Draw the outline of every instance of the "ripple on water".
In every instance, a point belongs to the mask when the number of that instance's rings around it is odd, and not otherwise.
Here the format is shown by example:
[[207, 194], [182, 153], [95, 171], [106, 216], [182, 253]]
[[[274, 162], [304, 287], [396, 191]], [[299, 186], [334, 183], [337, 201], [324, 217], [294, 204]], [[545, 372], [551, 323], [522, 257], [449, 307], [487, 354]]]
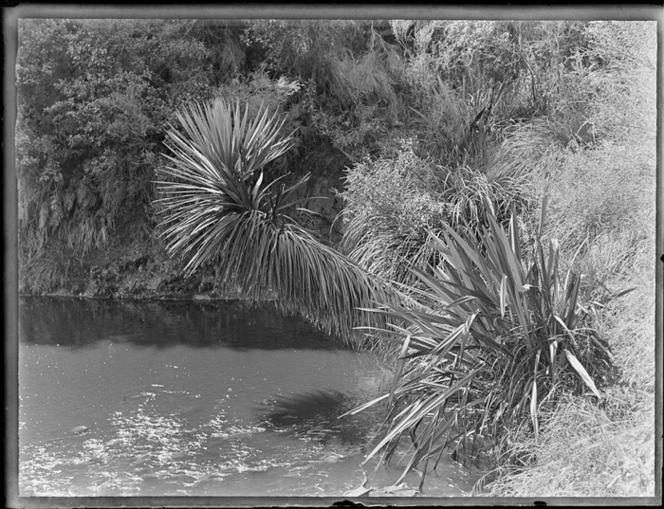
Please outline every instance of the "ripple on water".
[[270, 474], [259, 482], [253, 481], [249, 485], [265, 490], [265, 494], [313, 494], [312, 489], [340, 494], [360, 478], [363, 454], [358, 445], [345, 443], [341, 439], [329, 440], [330, 436], [335, 437], [335, 429], [325, 427], [326, 421], [314, 422], [310, 428], [292, 427], [280, 430], [230, 419], [221, 411], [195, 426], [189, 426], [182, 417], [159, 415], [149, 403], [155, 399], [146, 395], [146, 401], [129, 411], [114, 411], [109, 418], [110, 429], [103, 435], [96, 429], [83, 436], [67, 437], [44, 446], [25, 446], [21, 448], [20, 489], [24, 496], [95, 496], [174, 495], [185, 490], [187, 495], [209, 495], [246, 494], [248, 476]]
[[[267, 458], [259, 446], [266, 444], [254, 438], [266, 431], [266, 427], [228, 419], [223, 410], [194, 427], [186, 426], [186, 420], [180, 416], [167, 416], [156, 413], [150, 403], [157, 399], [157, 393], [142, 393], [143, 401], [130, 411], [112, 411], [106, 431], [94, 430], [84, 436], [68, 437], [50, 442], [48, 446], [22, 445], [19, 481], [21, 494], [28, 496], [49, 496], [124, 495], [152, 492], [156, 494], [174, 494], [176, 485], [192, 489], [203, 483], [218, 482], [232, 475], [288, 466], [294, 460], [291, 454]], [[294, 452], [292, 448], [285, 448], [286, 453]]]

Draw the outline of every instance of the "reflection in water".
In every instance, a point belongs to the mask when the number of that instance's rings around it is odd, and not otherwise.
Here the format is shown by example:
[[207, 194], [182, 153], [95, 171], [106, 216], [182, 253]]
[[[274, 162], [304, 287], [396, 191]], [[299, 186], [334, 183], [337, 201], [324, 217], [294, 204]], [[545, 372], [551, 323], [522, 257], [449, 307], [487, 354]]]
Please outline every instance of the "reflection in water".
[[249, 308], [240, 301], [226, 301], [202, 303], [183, 301], [117, 301], [111, 300], [23, 297], [20, 302], [19, 323], [20, 341], [34, 344], [64, 345], [74, 347], [88, 347], [99, 341], [111, 339], [116, 343], [126, 341], [138, 346], [165, 347], [184, 344], [193, 347], [225, 346], [240, 349], [260, 348], [265, 349], [295, 348], [304, 349], [335, 349], [346, 348], [341, 341], [334, 339], [314, 328], [298, 317], [284, 315], [269, 303], [257, 304]]
[[[19, 301], [19, 487], [21, 496], [158, 496], [163, 495], [242, 496], [253, 495], [338, 496], [359, 485], [365, 472], [376, 486], [387, 486], [399, 477], [402, 468], [362, 464], [365, 442], [375, 433], [378, 416], [367, 413], [337, 419], [341, 413], [377, 395], [390, 376], [379, 360], [367, 353], [354, 352], [295, 317], [284, 317], [270, 307], [247, 309], [236, 303], [129, 302], [29, 298]], [[474, 476], [453, 463], [441, 466], [431, 478], [427, 494], [438, 496], [462, 495], [471, 489]], [[406, 481], [418, 485], [415, 473]]]

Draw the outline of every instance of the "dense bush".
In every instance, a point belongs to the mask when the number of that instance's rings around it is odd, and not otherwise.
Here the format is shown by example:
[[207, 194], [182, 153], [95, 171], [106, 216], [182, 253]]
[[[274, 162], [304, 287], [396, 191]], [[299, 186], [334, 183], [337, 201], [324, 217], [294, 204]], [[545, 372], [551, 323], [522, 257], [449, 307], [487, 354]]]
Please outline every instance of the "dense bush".
[[505, 220], [513, 207], [520, 208], [525, 201], [521, 195], [522, 187], [517, 181], [506, 177], [492, 178], [479, 171], [466, 167], [451, 169], [422, 159], [414, 153], [412, 141], [403, 141], [391, 153], [372, 161], [368, 159], [356, 164], [346, 172], [346, 188], [341, 194], [345, 201], [344, 215], [347, 220], [341, 246], [348, 252], [350, 257], [371, 272], [389, 280], [414, 283], [410, 268], [425, 270], [436, 259], [435, 250], [427, 240], [430, 231], [439, 232], [445, 223], [459, 230], [475, 231], [482, 225], [486, 225], [485, 200], [496, 205], [500, 219]]
[[153, 171], [162, 163], [159, 157], [165, 127], [174, 120], [174, 107], [193, 99], [206, 99], [212, 95], [213, 77], [205, 68], [210, 52], [189, 33], [187, 23], [178, 21], [67, 20], [25, 20], [20, 23], [19, 37], [21, 42], [17, 62], [18, 108], [17, 137], [17, 162], [20, 198], [19, 219], [22, 258], [29, 267], [45, 255], [66, 252], [82, 255], [91, 249], [106, 246], [121, 236], [148, 239], [152, 226]]
[[[634, 116], [634, 102], [644, 102], [644, 96], [632, 84], [642, 60], [618, 50], [617, 41], [625, 38], [630, 29], [638, 34], [639, 24], [559, 22], [491, 22], [393, 21], [390, 25], [403, 54], [402, 63], [400, 100], [411, 109], [403, 129], [391, 130], [379, 155], [358, 161], [347, 172], [347, 185], [342, 195], [346, 201], [345, 216], [348, 226], [343, 246], [375, 271], [395, 275], [390, 267], [412, 263], [422, 266], [417, 254], [424, 252], [425, 231], [440, 219], [458, 229], [466, 222], [470, 229], [481, 224], [482, 198], [491, 198], [501, 221], [513, 204], [523, 213], [524, 226], [532, 235], [535, 197], [543, 191], [539, 183], [567, 168], [571, 155], [586, 148], [598, 153], [620, 140], [630, 125], [643, 119]], [[426, 178], [409, 169], [398, 147], [398, 136], [406, 133], [412, 141], [410, 151], [420, 162], [414, 166], [438, 168]], [[566, 246], [582, 241], [587, 233], [554, 232]], [[436, 202], [433, 208], [414, 206], [418, 201], [432, 199]], [[584, 211], [580, 217], [587, 217], [589, 209], [581, 200], [572, 206]], [[403, 246], [395, 250], [397, 260], [384, 253], [387, 246]], [[590, 207], [608, 213], [601, 198]], [[389, 176], [394, 183], [380, 185], [380, 175]], [[614, 216], [630, 205], [622, 201]], [[574, 170], [569, 169], [567, 178], [574, 179]], [[554, 200], [554, 207], [568, 207]], [[410, 224], [405, 230], [398, 222]], [[432, 212], [445, 208], [449, 213]], [[619, 200], [618, 196], [602, 198]]]
[[[644, 57], [644, 50], [654, 47], [644, 23], [593, 23], [393, 22], [393, 27], [406, 51], [415, 114], [410, 125], [415, 142], [408, 160], [402, 151], [383, 152], [381, 156], [357, 164], [348, 171], [346, 249], [370, 270], [419, 286], [419, 305], [433, 298], [427, 311], [389, 308], [388, 315], [412, 322], [413, 326], [399, 332], [404, 348], [390, 397], [395, 418], [387, 428], [384, 440], [375, 448], [391, 456], [399, 439], [410, 433], [414, 447], [407, 469], [442, 453], [445, 442], [463, 446], [463, 439], [505, 419], [508, 405], [491, 411], [492, 402], [513, 401], [512, 422], [502, 428], [513, 445], [537, 436], [537, 427], [528, 427], [528, 412], [540, 407], [543, 381], [538, 378], [540, 357], [525, 362], [533, 365], [538, 397], [512, 386], [518, 363], [505, 371], [508, 393], [488, 396], [480, 372], [502, 365], [498, 360], [487, 361], [481, 345], [483, 333], [473, 328], [485, 311], [474, 302], [494, 303], [494, 312], [503, 306], [499, 292], [486, 299], [484, 287], [501, 274], [508, 276], [519, 263], [503, 266], [493, 261], [489, 247], [501, 236], [494, 231], [477, 243], [466, 236], [483, 228], [481, 219], [470, 226], [442, 212], [458, 202], [474, 204], [463, 195], [479, 197], [494, 186], [473, 186], [470, 182], [507, 182], [508, 193], [493, 195], [496, 209], [511, 201], [524, 205], [521, 233], [527, 244], [521, 247], [526, 260], [540, 252], [549, 238], [561, 241], [554, 251], [562, 273], [574, 270], [574, 285], [555, 290], [566, 292], [567, 313], [579, 313], [587, 322], [570, 339], [579, 358], [603, 380], [614, 360], [633, 369], [638, 361], [651, 367], [651, 343], [641, 326], [628, 326], [605, 307], [630, 291], [651, 298], [639, 274], [653, 271], [645, 255], [652, 252], [653, 196], [647, 190], [654, 189], [653, 86], [652, 61]], [[459, 279], [423, 266], [438, 260], [429, 249], [423, 257], [427, 229], [436, 232], [436, 221], [446, 223], [436, 235], [452, 226], [470, 247], [464, 249], [472, 263], [456, 255], [461, 244], [447, 240], [443, 244], [455, 274], [464, 268]], [[548, 329], [554, 315], [537, 315], [545, 306], [532, 302], [522, 323], [537, 328], [550, 343], [557, 335]], [[539, 238], [533, 197], [548, 195], [547, 223]], [[515, 446], [506, 455], [522, 469], [534, 462], [534, 457]], [[423, 168], [440, 167], [438, 186], [420, 176]], [[533, 273], [544, 274], [556, 264], [535, 258]], [[486, 327], [490, 337], [505, 337], [496, 321]], [[639, 339], [629, 340], [616, 336], [618, 330], [634, 330]], [[530, 283], [547, 303], [546, 287], [534, 280]], [[420, 267], [420, 282], [407, 275], [412, 267]], [[377, 175], [389, 175], [391, 184], [379, 185]], [[449, 195], [435, 192], [456, 181]], [[628, 309], [635, 318], [633, 307], [617, 304], [610, 309]], [[431, 206], [417, 208], [415, 196]], [[420, 235], [403, 234], [420, 225]], [[609, 350], [605, 338], [611, 338], [616, 357]], [[650, 88], [638, 82], [649, 75]], [[550, 379], [544, 393], [552, 397]], [[411, 287], [409, 296], [418, 295], [418, 288]], [[472, 209], [466, 209], [465, 218], [472, 217]], [[630, 379], [647, 379], [632, 373]], [[484, 243], [486, 251], [473, 248]]]
[[[413, 44], [405, 34], [403, 23], [344, 21], [322, 22], [255, 21], [230, 23], [213, 20], [138, 21], [134, 20], [64, 21], [36, 20], [21, 22], [18, 62], [19, 118], [17, 137], [23, 254], [29, 258], [42, 250], [46, 243], [84, 252], [125, 235], [148, 236], [152, 222], [150, 179], [154, 168], [163, 163], [159, 155], [164, 132], [178, 106], [193, 100], [206, 100], [216, 96], [250, 98], [256, 109], [261, 102], [289, 114], [288, 123], [299, 127], [298, 147], [283, 165], [295, 165], [313, 150], [329, 142], [356, 163], [369, 154], [386, 157], [392, 139], [414, 137], [419, 155], [447, 166], [456, 161], [450, 154], [484, 154], [484, 141], [476, 139], [473, 120], [490, 95], [499, 92], [484, 85], [486, 75], [497, 84], [508, 60], [512, 76], [524, 70], [517, 57], [527, 49], [515, 50], [514, 34], [528, 26], [496, 23], [415, 23]], [[479, 66], [454, 38], [461, 33], [482, 58]], [[495, 112], [505, 110], [507, 92], [493, 98]], [[552, 31], [533, 31], [540, 35], [519, 40], [544, 40]]]

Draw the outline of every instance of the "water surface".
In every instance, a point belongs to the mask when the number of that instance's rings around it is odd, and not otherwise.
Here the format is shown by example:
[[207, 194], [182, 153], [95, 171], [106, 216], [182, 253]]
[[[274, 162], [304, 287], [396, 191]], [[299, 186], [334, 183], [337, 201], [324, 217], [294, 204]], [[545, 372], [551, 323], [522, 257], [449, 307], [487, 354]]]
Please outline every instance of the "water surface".
[[[45, 298], [20, 298], [19, 311], [19, 495], [23, 496], [339, 496], [360, 485], [366, 474], [369, 486], [389, 486], [400, 476], [401, 468], [371, 462], [362, 466], [367, 441], [376, 431], [380, 416], [377, 412], [337, 419], [339, 414], [379, 394], [391, 376], [379, 359], [368, 353], [355, 352], [296, 317], [287, 317], [268, 306], [249, 308], [237, 303], [111, 301]], [[468, 494], [477, 476], [451, 461], [426, 476], [425, 496], [458, 496]], [[414, 473], [405, 482], [416, 487], [420, 480]], [[312, 402], [317, 411], [309, 411], [297, 401]]]

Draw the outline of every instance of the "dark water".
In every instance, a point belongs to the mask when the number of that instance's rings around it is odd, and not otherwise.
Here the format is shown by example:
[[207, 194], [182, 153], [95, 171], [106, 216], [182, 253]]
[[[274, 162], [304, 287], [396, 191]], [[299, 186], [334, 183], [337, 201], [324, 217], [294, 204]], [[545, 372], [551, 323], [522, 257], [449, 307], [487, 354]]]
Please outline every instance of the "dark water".
[[[339, 414], [379, 394], [391, 377], [381, 361], [370, 354], [354, 352], [295, 317], [285, 317], [270, 307], [250, 308], [235, 303], [127, 302], [46, 298], [21, 298], [19, 308], [19, 489], [22, 496], [339, 496], [360, 485], [366, 474], [369, 488], [393, 485], [402, 470], [397, 466], [385, 466], [373, 461], [361, 466], [367, 441], [375, 432], [381, 414], [369, 413], [338, 419]], [[451, 461], [426, 476], [425, 496], [467, 496], [477, 476]], [[420, 479], [413, 473], [405, 481], [417, 487]]]

